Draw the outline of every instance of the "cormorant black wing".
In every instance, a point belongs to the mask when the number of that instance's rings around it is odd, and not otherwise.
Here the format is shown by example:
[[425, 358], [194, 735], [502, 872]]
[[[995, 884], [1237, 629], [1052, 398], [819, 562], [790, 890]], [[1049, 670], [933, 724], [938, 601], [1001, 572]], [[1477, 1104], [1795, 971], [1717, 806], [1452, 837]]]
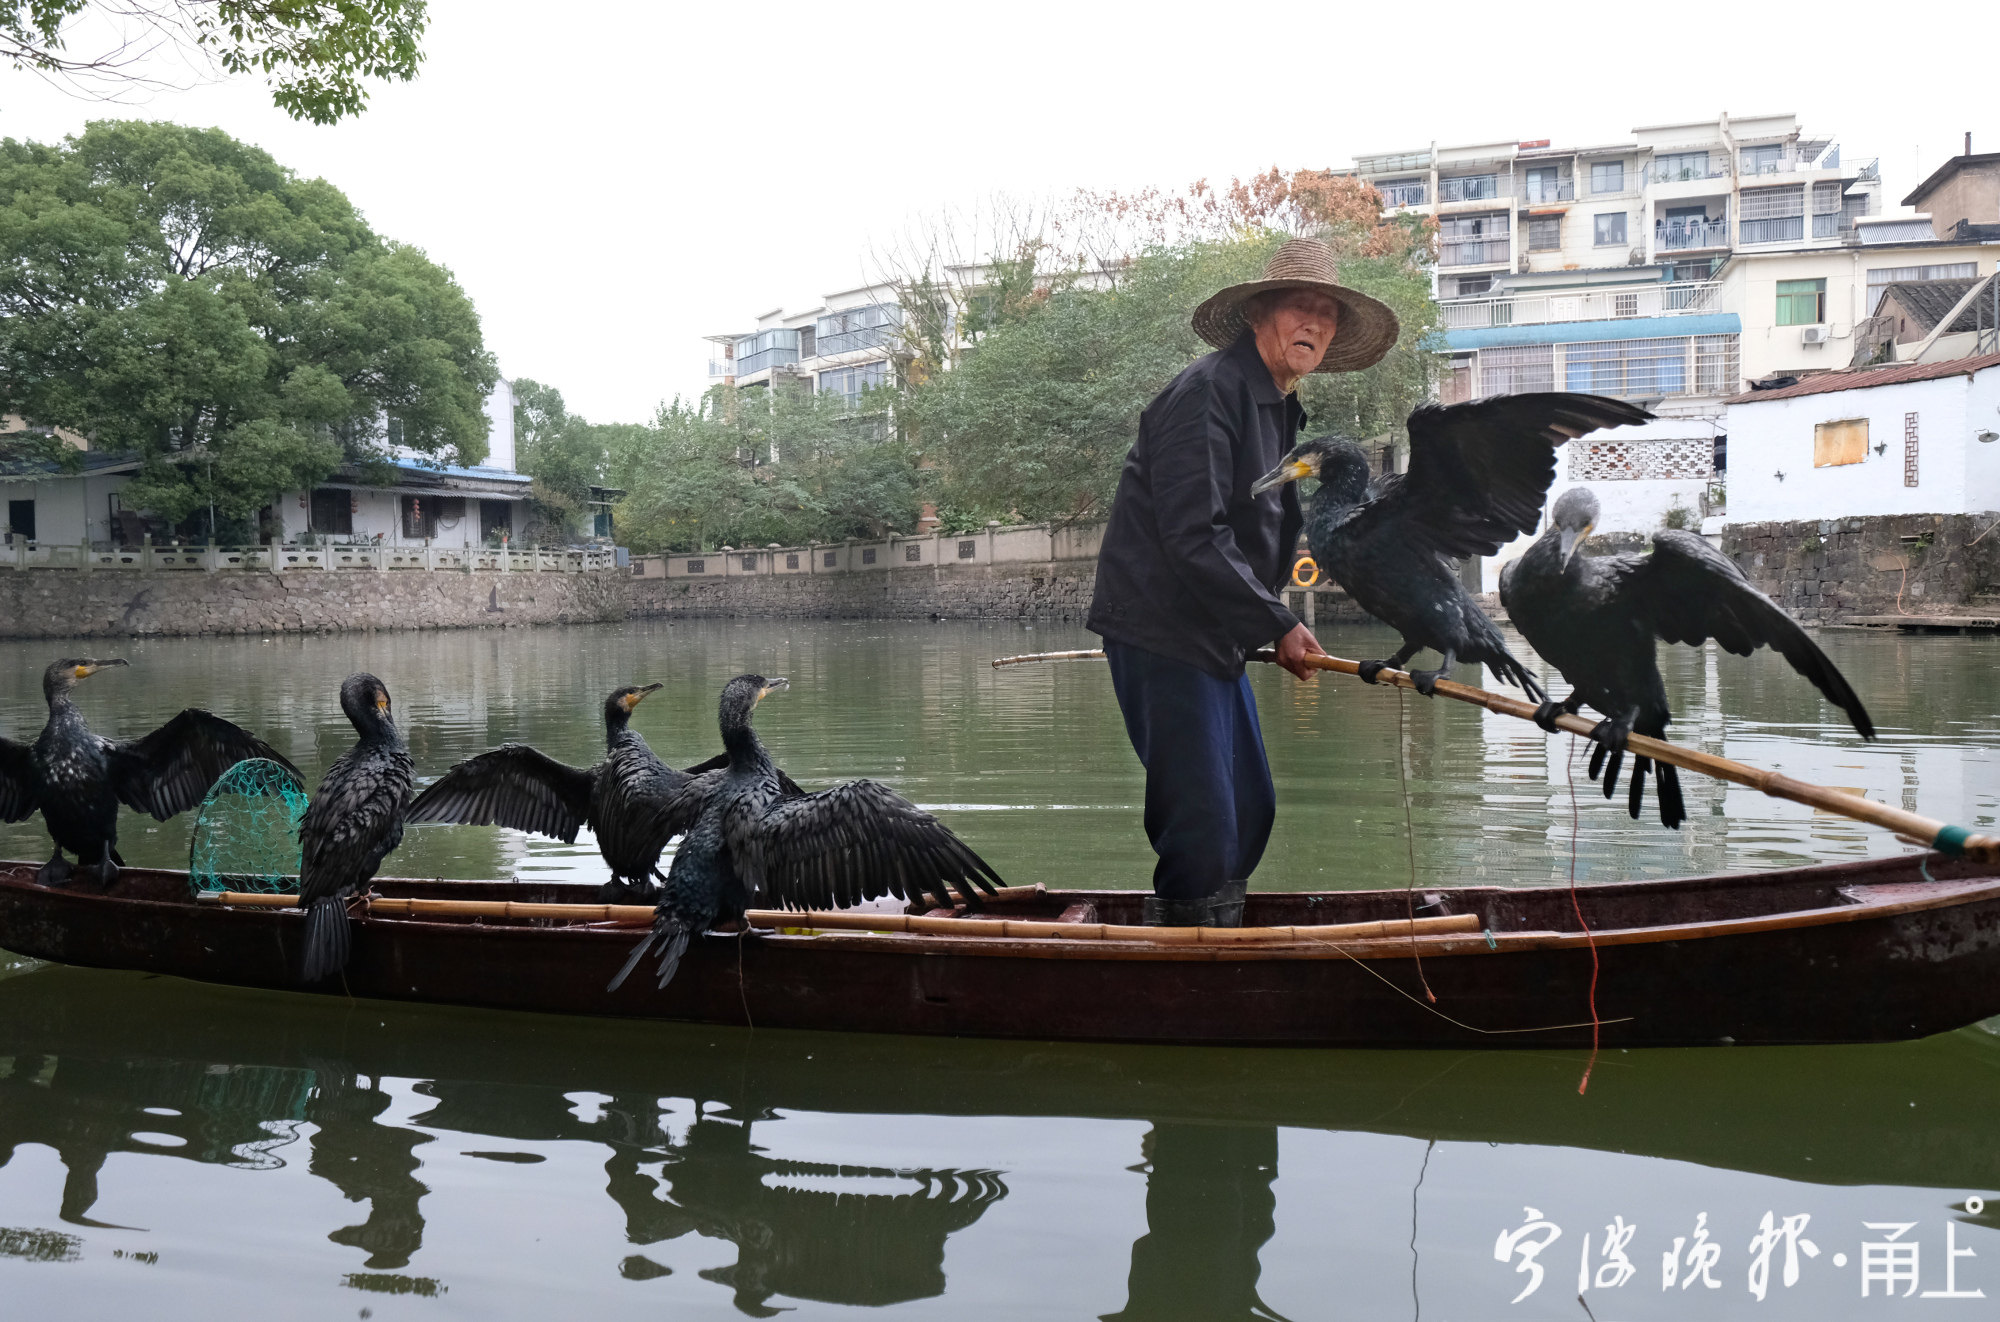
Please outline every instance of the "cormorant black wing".
[[408, 793], [409, 762], [406, 753], [366, 755], [366, 749], [348, 753], [330, 768], [300, 824], [301, 864], [300, 903], [302, 907], [366, 880], [385, 854], [400, 838]]
[[1696, 534], [1668, 529], [1655, 536], [1651, 555], [1608, 557], [1600, 562], [1611, 581], [1617, 600], [1667, 642], [1698, 646], [1712, 637], [1729, 652], [1747, 656], [1761, 646], [1771, 646], [1847, 715], [1859, 733], [1872, 740], [1875, 728], [1862, 703], [1838, 669], [1797, 622], [1746, 578], [1738, 566]]
[[202, 709], [186, 709], [154, 732], [136, 740], [103, 740], [113, 791], [126, 806], [164, 820], [199, 805], [218, 778], [234, 764], [247, 759], [262, 758], [280, 763], [304, 786], [304, 779], [286, 757], [239, 726]]
[[1493, 555], [1518, 535], [1535, 532], [1556, 468], [1556, 446], [1600, 428], [1643, 422], [1653, 414], [1617, 399], [1581, 393], [1546, 392], [1502, 396], [1457, 405], [1420, 407], [1409, 416], [1410, 460], [1408, 471], [1393, 483], [1384, 482], [1382, 492], [1365, 507], [1403, 520], [1413, 534], [1446, 556]]
[[564, 764], [529, 746], [510, 744], [459, 762], [413, 800], [406, 816], [409, 821], [505, 826], [573, 843], [589, 815], [592, 787], [598, 768], [580, 769]]
[[745, 839], [728, 842], [753, 897], [784, 908], [837, 908], [888, 895], [911, 901], [928, 892], [951, 904], [950, 885], [972, 901], [975, 888], [989, 893], [1004, 882], [991, 867], [938, 820], [879, 782], [865, 779], [770, 804], [748, 826]]
[[30, 746], [0, 737], [0, 821], [9, 823], [24, 820], [37, 810], [39, 802], [36, 790], [39, 780], [30, 760]]

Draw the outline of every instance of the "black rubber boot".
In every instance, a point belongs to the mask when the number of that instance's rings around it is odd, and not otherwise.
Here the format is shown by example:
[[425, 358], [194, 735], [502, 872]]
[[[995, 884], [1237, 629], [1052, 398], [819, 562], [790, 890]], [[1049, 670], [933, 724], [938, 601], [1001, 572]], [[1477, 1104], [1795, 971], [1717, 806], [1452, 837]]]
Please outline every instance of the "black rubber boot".
[[1247, 888], [1247, 881], [1228, 881], [1210, 900], [1211, 921], [1208, 926], [1236, 928], [1242, 926]]
[[1143, 901], [1143, 925], [1158, 927], [1194, 927], [1215, 925], [1211, 898], [1176, 900], [1149, 894]]

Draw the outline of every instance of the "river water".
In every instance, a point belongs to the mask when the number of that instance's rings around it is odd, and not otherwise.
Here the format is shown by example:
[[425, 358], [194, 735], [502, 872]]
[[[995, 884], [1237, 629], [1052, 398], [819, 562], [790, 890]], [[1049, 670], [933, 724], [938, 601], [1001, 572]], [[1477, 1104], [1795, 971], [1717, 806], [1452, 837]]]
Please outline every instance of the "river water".
[[[2000, 1148], [1992, 1136], [2000, 1037], [1983, 1027], [1897, 1046], [1613, 1052], [1578, 1095], [1584, 1057], [1571, 1053], [1166, 1050], [789, 1034], [507, 1015], [247, 992], [0, 957], [0, 1316], [448, 1318], [839, 1316], [867, 1306], [910, 1317], [1381, 1318], [1993, 1315], [2000, 1286]], [[1014, 882], [1144, 887], [1152, 862], [1138, 823], [1142, 789], [1100, 662], [991, 670], [992, 656], [1092, 645], [1080, 629], [1006, 625], [722, 621], [541, 630], [134, 642], [118, 649], [133, 665], [85, 680], [78, 699], [99, 733], [130, 737], [195, 704], [255, 728], [314, 777], [352, 741], [334, 698], [341, 676], [366, 667], [386, 680], [424, 776], [509, 739], [582, 764], [601, 748], [600, 701], [618, 684], [662, 681], [635, 724], [670, 759], [689, 764], [715, 751], [714, 696], [743, 669], [793, 679], [757, 716], [766, 744], [807, 787], [870, 774], [936, 811]], [[1307, 686], [1263, 667], [1254, 677], [1282, 807], [1258, 887], [1307, 889], [1454, 882], [1527, 885], [1740, 870], [1898, 852], [1887, 834], [1688, 776], [1689, 823], [1673, 834], [1596, 796], [1569, 744], [1521, 722], [1332, 677]], [[2000, 818], [2000, 641], [1827, 632], [1820, 639], [1868, 703], [1882, 737], [1866, 745], [1778, 659], [1679, 649], [1667, 656], [1680, 741], [1977, 828]], [[416, 827], [384, 872], [403, 875], [602, 877], [594, 850], [482, 828]], [[0, 734], [31, 739], [41, 720], [40, 667], [65, 647], [0, 644]], [[133, 865], [185, 866], [189, 819], [160, 824], [126, 813], [120, 850]], [[1364, 658], [1393, 648], [1381, 629], [1324, 630], [1328, 650]], [[0, 857], [43, 858], [47, 841], [36, 821], [0, 828]]]

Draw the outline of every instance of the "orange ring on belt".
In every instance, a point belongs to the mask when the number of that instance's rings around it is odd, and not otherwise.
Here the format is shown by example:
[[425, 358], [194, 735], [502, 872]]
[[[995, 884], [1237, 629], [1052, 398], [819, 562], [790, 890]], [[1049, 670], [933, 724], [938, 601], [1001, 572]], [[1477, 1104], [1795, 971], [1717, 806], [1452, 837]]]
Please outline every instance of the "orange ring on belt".
[[1316, 562], [1309, 556], [1303, 556], [1294, 564], [1291, 581], [1294, 587], [1309, 588], [1315, 585], [1318, 580], [1320, 572]]

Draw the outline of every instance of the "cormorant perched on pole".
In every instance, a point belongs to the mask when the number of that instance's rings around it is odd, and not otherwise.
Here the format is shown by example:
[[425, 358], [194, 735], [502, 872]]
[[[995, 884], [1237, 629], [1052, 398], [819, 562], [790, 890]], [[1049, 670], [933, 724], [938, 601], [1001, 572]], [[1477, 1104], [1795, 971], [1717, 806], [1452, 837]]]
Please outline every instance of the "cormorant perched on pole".
[[943, 905], [953, 905], [952, 885], [969, 904], [1002, 883], [997, 873], [941, 823], [878, 781], [863, 779], [795, 798], [785, 798], [782, 778], [750, 726], [751, 711], [765, 696], [790, 687], [787, 679], [745, 674], [732, 679], [723, 690], [718, 710], [728, 766], [720, 778], [700, 777], [688, 787], [704, 799], [697, 818], [674, 856], [654, 926], [610, 985], [614, 991], [651, 949], [659, 952], [658, 986], [666, 987], [691, 939], [724, 919], [739, 919], [753, 903], [800, 908], [845, 906], [888, 895], [911, 901], [928, 892]]
[[1305, 530], [1314, 559], [1365, 611], [1400, 631], [1404, 645], [1390, 659], [1362, 663], [1361, 678], [1373, 684], [1383, 668], [1399, 668], [1424, 647], [1443, 656], [1436, 670], [1409, 672], [1418, 690], [1428, 696], [1457, 661], [1484, 663], [1500, 681], [1517, 684], [1539, 700], [1544, 696], [1534, 676], [1508, 651], [1504, 639], [1462, 584], [1451, 559], [1493, 554], [1518, 535], [1534, 531], [1555, 472], [1555, 446], [1597, 429], [1642, 422], [1652, 414], [1616, 399], [1577, 393], [1529, 393], [1448, 406], [1422, 406], [1409, 416], [1410, 459], [1407, 474], [1384, 476], [1371, 486], [1367, 454], [1351, 440], [1328, 436], [1302, 442], [1252, 489], [1259, 493], [1310, 475], [1321, 481], [1306, 513]]
[[[1501, 575], [1500, 594], [1509, 616], [1533, 648], [1574, 686], [1562, 703], [1543, 702], [1536, 720], [1552, 732], [1557, 713], [1573, 714], [1586, 702], [1605, 715], [1592, 736], [1600, 741], [1589, 766], [1592, 779], [1604, 768], [1604, 797], [1612, 797], [1629, 734], [1663, 738], [1672, 717], [1656, 657], [1655, 639], [1698, 646], [1712, 636], [1725, 650], [1747, 657], [1760, 646], [1771, 646], [1844, 712], [1864, 739], [1875, 737], [1872, 723], [1860, 700], [1837, 668], [1796, 622], [1748, 581], [1736, 564], [1690, 532], [1667, 530], [1654, 535], [1652, 551], [1591, 558], [1575, 553], [1596, 522], [1600, 507], [1591, 490], [1576, 486], [1555, 501], [1547, 530]], [[1675, 829], [1687, 817], [1675, 767], [1661, 763], [1656, 793], [1662, 824]], [[1636, 757], [1627, 798], [1631, 817], [1638, 819], [1649, 758]]]
[[350, 935], [345, 901], [366, 888], [384, 857], [401, 843], [415, 764], [394, 722], [387, 687], [370, 673], [355, 673], [342, 682], [339, 704], [359, 735], [358, 744], [329, 767], [300, 824], [301, 862], [299, 905], [307, 911], [303, 979], [315, 982], [343, 969], [348, 959]]
[[124, 659], [65, 658], [52, 663], [44, 672], [43, 687], [50, 714], [43, 731], [31, 746], [0, 738], [0, 822], [20, 822], [39, 809], [56, 848], [37, 876], [42, 885], [61, 885], [74, 871], [62, 852], [75, 853], [78, 869], [108, 887], [124, 863], [115, 846], [119, 803], [163, 821], [198, 805], [224, 771], [244, 759], [267, 758], [298, 774], [290, 762], [270, 746], [234, 724], [199, 708], [186, 709], [155, 731], [137, 740], [105, 739], [91, 732], [69, 694], [79, 681], [104, 668], [128, 666]]
[[[727, 754], [682, 772], [663, 764], [629, 722], [636, 706], [663, 685], [657, 683], [616, 689], [604, 703], [607, 756], [588, 769], [569, 766], [525, 745], [509, 744], [460, 762], [417, 796], [406, 815], [409, 821], [505, 826], [574, 843], [580, 828], [588, 825], [613, 876], [599, 896], [605, 902], [624, 903], [652, 899], [658, 858], [669, 840], [691, 828], [703, 802], [703, 792], [687, 793], [691, 780], [704, 775], [719, 777], [727, 765]], [[780, 771], [781, 786], [789, 798], [803, 793]]]

